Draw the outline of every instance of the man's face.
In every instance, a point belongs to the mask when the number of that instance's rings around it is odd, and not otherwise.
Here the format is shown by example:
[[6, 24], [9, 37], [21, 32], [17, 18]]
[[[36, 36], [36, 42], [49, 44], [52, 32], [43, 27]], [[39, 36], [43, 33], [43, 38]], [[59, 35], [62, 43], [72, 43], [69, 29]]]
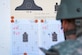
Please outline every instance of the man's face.
[[[76, 28], [75, 25], [75, 21], [73, 20], [62, 20], [62, 27], [65, 35], [65, 32], [69, 32], [67, 31], [72, 30]], [[66, 35], [66, 39], [76, 39], [76, 35], [72, 34], [68, 35]]]
[[74, 21], [72, 22], [71, 20], [70, 22], [66, 20], [63, 20], [62, 23], [62, 25], [64, 32], [70, 30], [70, 29], [74, 29], [75, 27]]

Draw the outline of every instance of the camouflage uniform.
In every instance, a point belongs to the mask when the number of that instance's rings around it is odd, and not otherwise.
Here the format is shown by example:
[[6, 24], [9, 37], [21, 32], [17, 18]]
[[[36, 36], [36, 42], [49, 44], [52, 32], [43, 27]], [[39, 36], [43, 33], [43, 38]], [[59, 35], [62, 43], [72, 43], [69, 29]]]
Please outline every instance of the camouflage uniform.
[[[55, 50], [59, 51], [59, 55], [82, 55], [82, 42], [79, 41], [81, 40], [67, 40], [65, 41], [60, 43], [56, 45], [54, 45], [48, 50], [54, 49], [52, 50], [56, 49]], [[55, 51], [54, 53], [56, 53]], [[81, 37], [81, 39], [82, 39], [82, 38]]]

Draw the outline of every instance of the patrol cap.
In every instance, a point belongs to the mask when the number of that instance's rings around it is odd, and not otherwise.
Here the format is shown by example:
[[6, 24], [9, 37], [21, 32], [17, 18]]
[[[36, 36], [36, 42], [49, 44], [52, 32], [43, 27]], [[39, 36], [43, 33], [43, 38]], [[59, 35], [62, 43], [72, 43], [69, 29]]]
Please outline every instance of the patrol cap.
[[56, 18], [57, 20], [66, 19], [79, 18], [81, 18], [82, 16], [82, 0], [61, 0], [58, 10]]

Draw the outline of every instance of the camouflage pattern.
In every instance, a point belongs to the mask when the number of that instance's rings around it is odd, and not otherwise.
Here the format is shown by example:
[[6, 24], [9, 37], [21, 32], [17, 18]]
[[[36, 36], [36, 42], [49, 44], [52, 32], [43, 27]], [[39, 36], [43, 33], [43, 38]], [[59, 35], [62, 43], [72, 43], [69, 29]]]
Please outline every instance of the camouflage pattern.
[[82, 55], [82, 37], [81, 37], [76, 40], [67, 40], [56, 45], [54, 45], [49, 49], [55, 49], [59, 51], [59, 55]]

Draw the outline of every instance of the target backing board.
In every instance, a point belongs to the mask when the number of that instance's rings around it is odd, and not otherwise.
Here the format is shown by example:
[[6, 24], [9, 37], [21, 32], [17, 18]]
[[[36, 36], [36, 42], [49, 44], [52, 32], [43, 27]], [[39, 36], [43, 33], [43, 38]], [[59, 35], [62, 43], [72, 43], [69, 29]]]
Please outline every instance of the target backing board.
[[22, 19], [26, 18], [24, 19], [30, 19], [28, 18], [33, 19], [41, 19], [39, 18], [48, 19], [55, 19], [58, 7], [60, 3], [60, 0], [11, 0], [11, 16], [15, 16], [14, 17], [19, 19], [24, 18]]

